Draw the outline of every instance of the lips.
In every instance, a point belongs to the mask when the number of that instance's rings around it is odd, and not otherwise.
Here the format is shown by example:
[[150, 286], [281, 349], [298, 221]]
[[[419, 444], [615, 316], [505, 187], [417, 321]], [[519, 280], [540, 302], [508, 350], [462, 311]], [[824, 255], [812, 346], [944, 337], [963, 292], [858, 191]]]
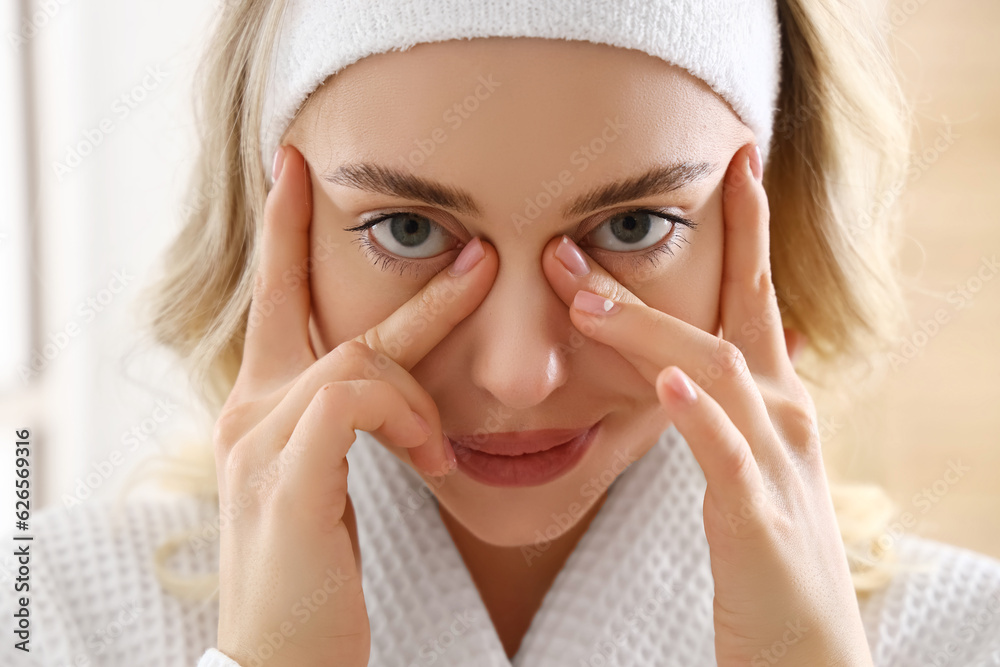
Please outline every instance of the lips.
[[481, 453], [499, 456], [516, 456], [546, 451], [566, 443], [585, 434], [594, 425], [592, 424], [581, 428], [567, 429], [553, 429], [500, 433], [450, 436], [452, 442]]
[[603, 419], [589, 427], [581, 429], [551, 429], [498, 434], [452, 437], [452, 443], [460, 471], [477, 481], [489, 485], [503, 487], [521, 487], [541, 485], [552, 481], [565, 474], [579, 463], [597, 437]]

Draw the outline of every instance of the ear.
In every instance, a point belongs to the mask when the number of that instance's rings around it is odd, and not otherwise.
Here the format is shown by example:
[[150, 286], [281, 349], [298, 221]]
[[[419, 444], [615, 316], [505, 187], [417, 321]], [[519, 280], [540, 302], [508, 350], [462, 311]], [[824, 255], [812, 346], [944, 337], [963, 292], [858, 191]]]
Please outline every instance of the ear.
[[794, 364], [799, 355], [808, 343], [808, 339], [800, 332], [794, 329], [784, 328], [784, 332], [786, 347], [790, 361]]

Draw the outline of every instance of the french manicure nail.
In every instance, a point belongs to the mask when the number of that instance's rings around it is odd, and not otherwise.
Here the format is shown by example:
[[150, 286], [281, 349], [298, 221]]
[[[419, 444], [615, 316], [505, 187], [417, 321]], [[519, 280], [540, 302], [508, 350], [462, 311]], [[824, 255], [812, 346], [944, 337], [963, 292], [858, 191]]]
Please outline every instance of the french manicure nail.
[[587, 275], [590, 271], [589, 266], [579, 247], [564, 234], [555, 252], [556, 256], [573, 275], [580, 276]]
[[467, 244], [456, 259], [453, 265], [449, 270], [449, 274], [454, 277], [460, 276], [471, 270], [485, 255], [482, 243], [479, 237], [475, 237], [472, 241]]
[[284, 147], [279, 145], [274, 154], [272, 169], [272, 181], [276, 183], [280, 175], [283, 166], [284, 156]]
[[581, 290], [576, 293], [573, 303], [573, 307], [579, 310], [596, 315], [610, 315], [616, 313], [621, 310], [621, 306], [612, 300], [588, 291]]
[[691, 383], [679, 369], [674, 369], [671, 373], [668, 381], [677, 398], [684, 404], [693, 404], [697, 399], [697, 395]]

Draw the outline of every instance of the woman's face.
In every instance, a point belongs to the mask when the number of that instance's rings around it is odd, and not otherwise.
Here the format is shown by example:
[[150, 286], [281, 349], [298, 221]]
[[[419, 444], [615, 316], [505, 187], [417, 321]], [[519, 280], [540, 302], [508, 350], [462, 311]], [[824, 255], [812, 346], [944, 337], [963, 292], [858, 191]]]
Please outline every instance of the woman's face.
[[[505, 487], [482, 483], [461, 472], [444, 478], [423, 477], [448, 513], [483, 541], [508, 547], [555, 539], [583, 517], [623, 468], [646, 453], [671, 423], [649, 382], [617, 351], [577, 332], [567, 306], [551, 288], [540, 260], [566, 233], [600, 266], [649, 306], [717, 334], [723, 251], [722, 180], [731, 158], [754, 135], [706, 84], [679, 68], [641, 52], [585, 42], [518, 38], [492, 38], [420, 44], [407, 51], [373, 55], [347, 67], [314, 93], [284, 140], [301, 150], [311, 170], [314, 204], [311, 234], [314, 254], [327, 253], [312, 273], [312, 343], [319, 356], [384, 320], [455, 259], [463, 245], [478, 236], [495, 246], [500, 265], [490, 293], [410, 372], [436, 402], [445, 434], [498, 433], [550, 428], [584, 428], [601, 421], [596, 438], [579, 463], [556, 479], [540, 485]], [[340, 168], [363, 163], [393, 169], [467, 193], [475, 211], [449, 209], [438, 203], [368, 191], [325, 178]], [[686, 164], [684, 182], [644, 194], [630, 191], [622, 201], [602, 201], [597, 209], [571, 204], [596, 202], [589, 195], [621, 180], [635, 180], [648, 171]], [[359, 232], [344, 231], [382, 213], [416, 214], [430, 232], [416, 242], [387, 223], [361, 233], [384, 257], [358, 243]], [[664, 212], [696, 222], [696, 229], [636, 213], [640, 221], [655, 221], [644, 238], [629, 237], [618, 215], [638, 209]], [[410, 465], [406, 449], [389, 446], [394, 455]]]

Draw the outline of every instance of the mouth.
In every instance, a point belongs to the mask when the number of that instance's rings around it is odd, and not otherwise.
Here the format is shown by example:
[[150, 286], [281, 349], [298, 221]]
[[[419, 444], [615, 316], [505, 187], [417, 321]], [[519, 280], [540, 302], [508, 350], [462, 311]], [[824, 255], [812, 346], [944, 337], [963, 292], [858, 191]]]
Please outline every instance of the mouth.
[[583, 456], [595, 439], [602, 419], [589, 427], [571, 429], [552, 429], [494, 434], [449, 437], [456, 454], [459, 469], [477, 481], [493, 486], [511, 487], [540, 485], [553, 480], [568, 472]]

